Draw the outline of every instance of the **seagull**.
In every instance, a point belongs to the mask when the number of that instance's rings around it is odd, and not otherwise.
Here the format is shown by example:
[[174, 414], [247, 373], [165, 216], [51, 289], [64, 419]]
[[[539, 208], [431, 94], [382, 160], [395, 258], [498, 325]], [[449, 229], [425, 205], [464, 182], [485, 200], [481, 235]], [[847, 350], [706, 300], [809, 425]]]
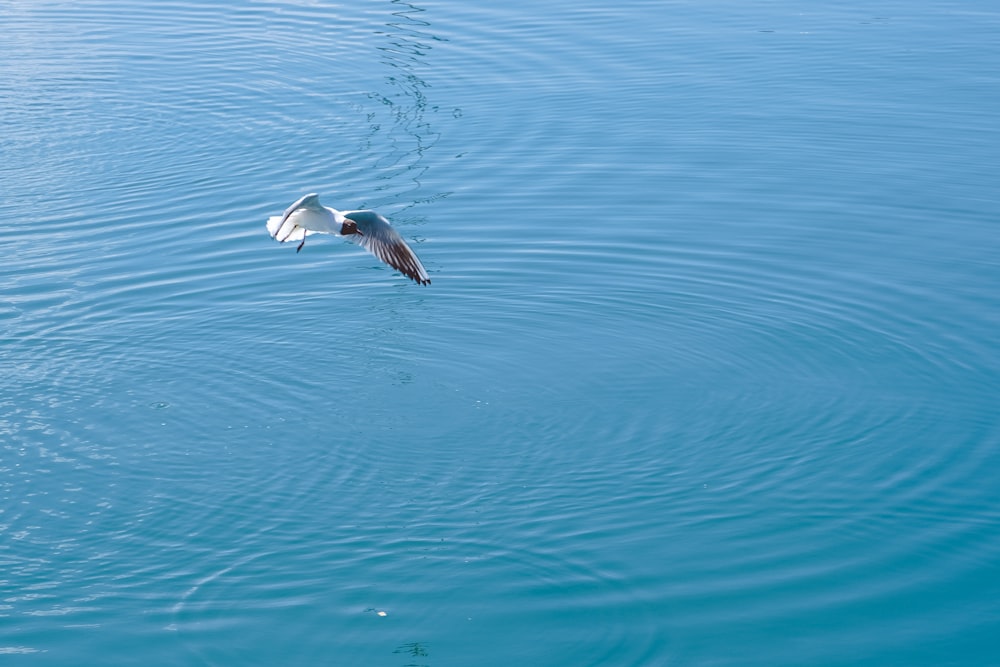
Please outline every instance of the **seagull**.
[[296, 251], [302, 251], [307, 234], [322, 233], [343, 236], [360, 245], [384, 262], [420, 284], [429, 285], [431, 281], [419, 259], [385, 217], [372, 210], [339, 211], [322, 205], [317, 194], [313, 193], [303, 196], [284, 211], [283, 216], [270, 216], [265, 225], [271, 237], [280, 242], [300, 241]]

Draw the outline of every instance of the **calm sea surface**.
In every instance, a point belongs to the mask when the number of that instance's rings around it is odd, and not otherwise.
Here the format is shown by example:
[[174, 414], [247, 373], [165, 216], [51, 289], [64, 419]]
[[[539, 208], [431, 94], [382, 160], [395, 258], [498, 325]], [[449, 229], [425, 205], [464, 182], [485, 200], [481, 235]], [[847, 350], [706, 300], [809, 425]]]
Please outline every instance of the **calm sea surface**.
[[[1000, 665], [1000, 10], [994, 2], [681, 2], [654, 0], [259, 2], [0, 2], [0, 662], [5, 665], [657, 666], [662, 665]], [[300, 254], [269, 239], [263, 222], [309, 191], [340, 209], [377, 207], [414, 246], [434, 282], [420, 287], [343, 240], [315, 236]]]

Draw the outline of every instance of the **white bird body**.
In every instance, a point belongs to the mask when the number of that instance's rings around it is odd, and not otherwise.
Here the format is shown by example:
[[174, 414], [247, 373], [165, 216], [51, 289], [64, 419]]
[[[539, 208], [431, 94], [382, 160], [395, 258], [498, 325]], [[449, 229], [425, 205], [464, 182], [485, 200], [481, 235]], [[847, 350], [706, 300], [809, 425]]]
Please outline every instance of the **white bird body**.
[[420, 284], [428, 285], [432, 282], [417, 256], [383, 216], [371, 210], [341, 211], [321, 205], [317, 194], [307, 194], [286, 209], [282, 216], [271, 216], [266, 225], [270, 236], [280, 242], [300, 241], [297, 251], [303, 248], [307, 234], [322, 233], [345, 237], [359, 244], [381, 260]]

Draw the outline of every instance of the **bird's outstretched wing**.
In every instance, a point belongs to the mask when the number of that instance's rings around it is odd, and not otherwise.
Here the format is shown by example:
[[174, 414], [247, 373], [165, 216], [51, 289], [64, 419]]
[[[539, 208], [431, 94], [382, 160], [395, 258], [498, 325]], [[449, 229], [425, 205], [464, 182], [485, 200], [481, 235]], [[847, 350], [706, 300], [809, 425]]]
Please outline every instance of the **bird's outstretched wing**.
[[311, 193], [303, 196], [287, 208], [281, 216], [273, 216], [269, 218], [266, 224], [269, 234], [279, 242], [299, 241], [303, 240], [305, 236], [316, 232], [314, 230], [306, 229], [295, 223], [293, 214], [303, 208], [310, 208], [319, 209], [321, 205], [317, 194]]
[[420, 284], [427, 285], [431, 283], [427, 273], [417, 256], [398, 233], [393, 228], [387, 219], [374, 211], [367, 210], [341, 212], [346, 218], [355, 222], [362, 235], [351, 235], [349, 238], [363, 247], [384, 262]]
[[307, 230], [282, 216], [270, 216], [266, 222], [267, 229], [272, 238], [280, 242], [300, 241], [304, 239], [306, 235], [317, 233], [311, 230]]

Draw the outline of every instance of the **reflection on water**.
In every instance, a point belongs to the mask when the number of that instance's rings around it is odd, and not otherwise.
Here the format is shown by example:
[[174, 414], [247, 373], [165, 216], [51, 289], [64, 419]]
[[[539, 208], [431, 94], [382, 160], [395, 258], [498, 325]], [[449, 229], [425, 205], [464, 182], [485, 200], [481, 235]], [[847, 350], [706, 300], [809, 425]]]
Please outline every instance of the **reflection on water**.
[[[421, 178], [430, 167], [424, 154], [436, 144], [441, 135], [433, 129], [429, 116], [438, 113], [438, 107], [430, 103], [426, 92], [429, 87], [419, 73], [432, 65], [434, 44], [443, 40], [432, 33], [425, 10], [400, 0], [393, 0], [395, 20], [388, 23], [385, 31], [375, 31], [381, 63], [393, 70], [382, 79], [389, 89], [369, 92], [368, 99], [381, 106], [367, 112], [370, 132], [362, 149], [380, 155], [374, 163], [373, 175], [378, 180], [387, 182], [373, 187], [375, 191], [391, 190], [392, 203], [400, 203], [399, 212], [449, 196], [447, 192], [423, 193]], [[411, 184], [403, 190], [398, 189], [400, 179]], [[365, 205], [378, 206], [379, 202]]]
[[[402, 644], [393, 651], [394, 654], [400, 654], [410, 656], [413, 660], [406, 662], [403, 667], [430, 667], [430, 663], [423, 659], [429, 657], [429, 652], [426, 646], [418, 642], [413, 642]], [[415, 660], [419, 658], [422, 660]]]

